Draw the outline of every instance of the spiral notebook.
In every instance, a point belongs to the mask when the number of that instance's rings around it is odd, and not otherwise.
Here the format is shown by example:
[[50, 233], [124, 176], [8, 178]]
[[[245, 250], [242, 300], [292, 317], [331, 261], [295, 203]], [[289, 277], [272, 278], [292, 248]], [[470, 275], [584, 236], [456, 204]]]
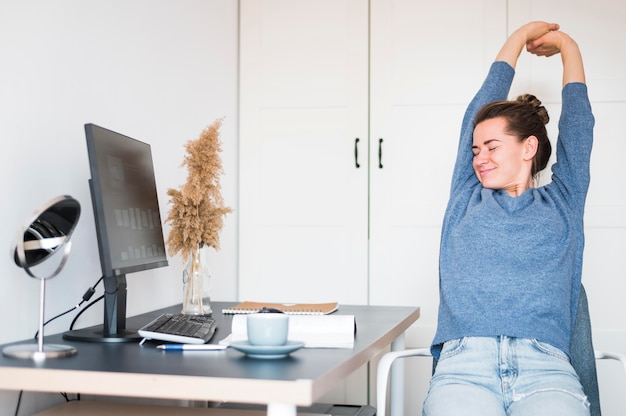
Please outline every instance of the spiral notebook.
[[244, 301], [237, 305], [223, 309], [222, 314], [248, 314], [257, 312], [264, 307], [269, 308], [275, 308], [292, 315], [326, 315], [338, 310], [338, 302], [322, 303], [306, 303], [290, 304], [274, 303], [258, 302]]

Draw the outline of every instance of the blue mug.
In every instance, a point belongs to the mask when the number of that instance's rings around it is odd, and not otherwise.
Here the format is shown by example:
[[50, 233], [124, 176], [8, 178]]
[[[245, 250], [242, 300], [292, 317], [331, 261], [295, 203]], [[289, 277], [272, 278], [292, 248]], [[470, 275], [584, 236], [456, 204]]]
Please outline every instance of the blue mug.
[[277, 346], [286, 345], [288, 338], [288, 329], [289, 319], [288, 315], [281, 313], [255, 313], [247, 316], [247, 329], [248, 341], [251, 345], [262, 346]]

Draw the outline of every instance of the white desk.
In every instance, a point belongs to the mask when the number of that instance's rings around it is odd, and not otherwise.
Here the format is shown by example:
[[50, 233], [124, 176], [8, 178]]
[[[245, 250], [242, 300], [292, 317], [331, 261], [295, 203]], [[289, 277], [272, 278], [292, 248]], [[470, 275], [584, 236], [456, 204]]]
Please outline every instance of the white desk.
[[[46, 336], [46, 343], [62, 343], [76, 346], [78, 354], [72, 357], [48, 360], [43, 363], [0, 357], [0, 389], [51, 392], [61, 392], [148, 398], [197, 400], [266, 404], [269, 416], [296, 416], [296, 406], [310, 406], [340, 381], [366, 363], [390, 345], [395, 349], [404, 348], [404, 331], [419, 318], [419, 308], [405, 307], [361, 306], [341, 305], [337, 313], [355, 315], [357, 328], [354, 349], [301, 349], [280, 360], [263, 360], [250, 358], [233, 349], [211, 352], [164, 352], [154, 347], [160, 342], [148, 342], [141, 346], [136, 343], [108, 344], [63, 341], [60, 335]], [[232, 317], [221, 315], [220, 310], [233, 303], [214, 302], [213, 307], [219, 328], [211, 342], [217, 342], [229, 334]], [[179, 305], [130, 318], [128, 324], [129, 328], [138, 327], [166, 311], [179, 311]], [[401, 415], [401, 409], [394, 403], [402, 403], [401, 389], [392, 392], [392, 409]]]

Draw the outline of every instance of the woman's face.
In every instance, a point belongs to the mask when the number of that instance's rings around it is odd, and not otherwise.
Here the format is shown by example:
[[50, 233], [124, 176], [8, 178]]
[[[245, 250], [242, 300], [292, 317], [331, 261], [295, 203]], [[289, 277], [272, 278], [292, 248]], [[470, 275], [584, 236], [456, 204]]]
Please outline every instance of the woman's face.
[[474, 130], [472, 150], [474, 154], [473, 165], [476, 176], [485, 188], [494, 189], [503, 189], [513, 196], [518, 196], [532, 185], [531, 169], [534, 152], [529, 152], [529, 140], [525, 139], [522, 143], [516, 137], [506, 131], [507, 123], [503, 116], [483, 121], [476, 126]]

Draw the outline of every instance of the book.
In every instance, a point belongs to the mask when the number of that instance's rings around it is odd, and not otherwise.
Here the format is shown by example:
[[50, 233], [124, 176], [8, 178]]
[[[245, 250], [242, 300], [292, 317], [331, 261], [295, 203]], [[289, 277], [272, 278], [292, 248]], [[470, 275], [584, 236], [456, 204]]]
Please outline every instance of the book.
[[248, 314], [257, 312], [264, 307], [269, 308], [276, 308], [287, 314], [294, 315], [326, 315], [336, 311], [338, 308], [338, 302], [322, 303], [313, 303], [303, 304], [305, 303], [291, 304], [257, 302], [245, 301], [234, 306], [226, 308], [222, 310], [222, 314]]
[[[353, 348], [354, 344], [356, 328], [356, 323], [354, 315], [289, 315], [288, 341], [298, 341], [303, 342], [305, 348]], [[247, 316], [243, 314], [238, 314], [233, 317], [231, 330], [231, 334], [219, 343], [228, 345], [233, 342], [247, 341]]]

